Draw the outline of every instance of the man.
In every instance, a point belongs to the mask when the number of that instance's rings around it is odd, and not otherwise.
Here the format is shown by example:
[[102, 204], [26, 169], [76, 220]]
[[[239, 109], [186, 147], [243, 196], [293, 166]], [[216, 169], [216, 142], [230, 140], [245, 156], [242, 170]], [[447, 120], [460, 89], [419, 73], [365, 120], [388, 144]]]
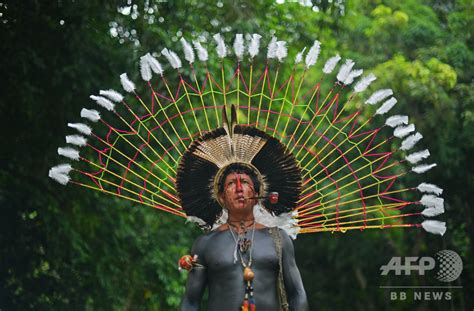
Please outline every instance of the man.
[[[195, 242], [192, 249], [192, 255], [197, 255], [197, 262], [194, 268], [190, 271], [184, 297], [179, 310], [188, 311], [199, 310], [202, 296], [206, 287], [208, 287], [208, 310], [254, 310], [249, 306], [254, 305], [261, 311], [269, 311], [284, 310], [285, 296], [290, 310], [308, 310], [308, 305], [300, 274], [295, 262], [293, 246], [291, 240], [285, 232], [276, 228], [269, 228], [255, 221], [253, 210], [258, 201], [260, 182], [253, 170], [247, 166], [237, 163], [227, 166], [218, 181], [218, 201], [228, 212], [227, 223], [223, 224], [213, 231], [198, 238]], [[279, 271], [282, 271], [281, 278], [283, 282], [279, 278]]]

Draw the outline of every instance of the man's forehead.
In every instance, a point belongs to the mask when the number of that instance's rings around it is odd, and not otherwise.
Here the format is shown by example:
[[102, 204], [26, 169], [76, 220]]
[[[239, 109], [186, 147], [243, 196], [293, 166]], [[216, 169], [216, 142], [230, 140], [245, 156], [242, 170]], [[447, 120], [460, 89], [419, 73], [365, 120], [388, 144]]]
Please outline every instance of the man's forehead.
[[239, 172], [232, 172], [227, 175], [225, 179], [226, 181], [238, 179], [237, 178], [243, 179], [247, 179], [251, 180], [251, 178], [248, 174]]

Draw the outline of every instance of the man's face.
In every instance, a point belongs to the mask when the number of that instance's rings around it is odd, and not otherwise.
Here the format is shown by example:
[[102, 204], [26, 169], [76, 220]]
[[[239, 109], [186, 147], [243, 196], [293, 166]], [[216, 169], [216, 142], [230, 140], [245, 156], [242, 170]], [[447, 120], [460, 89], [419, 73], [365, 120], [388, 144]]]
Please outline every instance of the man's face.
[[248, 209], [252, 209], [256, 203], [256, 199], [244, 199], [247, 198], [255, 197], [256, 195], [253, 182], [250, 176], [244, 173], [231, 173], [227, 175], [224, 181], [224, 191], [219, 196], [220, 200], [228, 210], [229, 212], [236, 211], [242, 211]]

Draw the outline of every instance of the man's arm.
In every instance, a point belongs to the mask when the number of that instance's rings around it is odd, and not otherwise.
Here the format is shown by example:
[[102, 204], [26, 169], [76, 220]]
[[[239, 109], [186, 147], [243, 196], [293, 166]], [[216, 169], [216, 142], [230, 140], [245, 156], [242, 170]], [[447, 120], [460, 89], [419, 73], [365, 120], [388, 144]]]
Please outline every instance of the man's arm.
[[195, 267], [189, 272], [188, 277], [185, 293], [181, 302], [179, 309], [181, 311], [196, 311], [200, 309], [200, 305], [203, 293], [205, 289], [207, 282], [207, 277], [206, 266], [203, 255], [205, 242], [204, 236], [200, 236], [200, 237], [196, 239], [192, 248], [191, 256], [198, 255], [198, 261], [197, 261], [200, 266]]
[[282, 241], [282, 263], [284, 282], [289, 306], [289, 310], [294, 311], [305, 311], [309, 310], [306, 294], [303, 285], [300, 273], [296, 265], [294, 253], [294, 249], [292, 241], [284, 230], [280, 230]]

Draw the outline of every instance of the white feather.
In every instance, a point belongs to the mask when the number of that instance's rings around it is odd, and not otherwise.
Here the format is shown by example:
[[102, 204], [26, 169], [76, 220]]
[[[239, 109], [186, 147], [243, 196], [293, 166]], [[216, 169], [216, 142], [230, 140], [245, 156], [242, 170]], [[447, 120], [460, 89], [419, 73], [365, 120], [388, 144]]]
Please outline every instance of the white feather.
[[429, 157], [430, 153], [428, 149], [425, 149], [425, 150], [413, 153], [406, 156], [405, 159], [412, 164], [415, 164], [419, 162], [423, 159], [427, 159], [425, 158]]
[[80, 123], [68, 123], [68, 127], [73, 128], [77, 130], [81, 133], [86, 135], [90, 135], [92, 132], [91, 128], [88, 126], [84, 124]]
[[218, 33], [213, 36], [213, 37], [217, 45], [216, 50], [219, 58], [223, 59], [227, 54], [227, 49], [224, 41], [220, 33]]
[[100, 96], [90, 95], [90, 98], [95, 101], [98, 105], [110, 111], [113, 111], [115, 107], [115, 106], [111, 101], [104, 97]]
[[374, 81], [376, 80], [376, 76], [372, 73], [369, 74], [361, 79], [355, 86], [354, 89], [356, 93], [358, 93], [366, 90], [369, 85]]
[[100, 95], [104, 96], [113, 101], [118, 103], [123, 101], [123, 95], [116, 91], [111, 89], [108, 90], [100, 90]]
[[264, 225], [268, 227], [277, 227], [282, 229], [286, 231], [291, 238], [295, 239], [298, 233], [300, 228], [298, 226], [296, 218], [297, 214], [291, 212], [287, 213], [283, 213], [277, 216], [275, 216], [269, 212], [259, 204], [256, 204], [253, 209], [253, 213], [255, 218], [255, 221]]
[[66, 174], [53, 174], [55, 175], [50, 175], [50, 177], [57, 181], [59, 183], [63, 185], [65, 185], [72, 179]]
[[395, 115], [388, 118], [387, 119], [385, 123], [387, 125], [393, 128], [403, 124], [408, 124], [408, 116], [404, 115]]
[[211, 229], [213, 231], [217, 229], [222, 225], [226, 223], [227, 223], [228, 217], [228, 213], [227, 209], [222, 209], [222, 213], [219, 218], [215, 221]]
[[256, 33], [253, 34], [248, 47], [248, 51], [251, 59], [252, 59], [259, 53], [260, 41], [260, 40], [262, 36]]
[[294, 241], [297, 237], [297, 236], [300, 232], [301, 228], [298, 226], [294, 226], [287, 229], [285, 229], [290, 238], [292, 238]]
[[84, 137], [80, 135], [70, 135], [66, 136], [66, 143], [67, 143], [79, 146], [85, 146], [87, 143], [87, 139]]
[[420, 201], [421, 204], [427, 207], [430, 207], [439, 209], [444, 208], [444, 199], [436, 196], [434, 195], [426, 194], [424, 195], [423, 195]]
[[415, 167], [412, 167], [412, 171], [418, 174], [424, 173], [431, 169], [437, 165], [438, 164], [434, 163], [432, 164], [425, 164], [419, 165]]
[[143, 80], [148, 82], [149, 81], [151, 80], [152, 76], [152, 72], [146, 55], [140, 57], [140, 63], [139, 61], [140, 69], [140, 73]]
[[129, 79], [126, 73], [124, 73], [120, 75], [120, 79], [122, 86], [126, 92], [130, 92], [128, 93], [134, 92], [135, 88], [135, 84]]
[[437, 208], [429, 207], [431, 208], [426, 208], [422, 211], [422, 215], [428, 217], [434, 217], [444, 213], [445, 212], [444, 208]]
[[415, 125], [413, 124], [408, 124], [410, 125], [404, 126], [402, 125], [395, 128], [393, 135], [399, 138], [402, 138], [406, 136], [412, 132], [415, 131]]
[[57, 173], [66, 174], [70, 174], [68, 173], [72, 170], [72, 166], [69, 164], [59, 164], [59, 165], [52, 167], [50, 170]]
[[48, 176], [57, 182], [63, 185], [65, 185], [70, 181], [70, 177], [66, 174], [63, 174], [55, 172], [51, 169], [50, 169], [48, 173]]
[[60, 147], [56, 150], [58, 154], [73, 160], [79, 160], [80, 156], [79, 155], [79, 151], [75, 149], [69, 147], [65, 147], [65, 148]]
[[66, 174], [64, 174], [56, 173], [51, 170], [50, 169], [48, 176], [59, 183], [63, 185], [65, 185], [70, 181], [70, 177]]
[[68, 175], [69, 173], [72, 169], [71, 165], [67, 164], [62, 164], [51, 168], [49, 171], [48, 176], [53, 179], [59, 183], [63, 185], [65, 185], [70, 181], [70, 177]]
[[174, 69], [178, 69], [182, 67], [182, 65], [181, 61], [175, 52], [172, 51], [167, 49], [168, 48], [164, 48], [161, 52], [167, 59], [170, 64]]
[[326, 74], [328, 74], [332, 72], [338, 63], [341, 59], [341, 58], [337, 53], [337, 55], [332, 57], [327, 60], [324, 66], [323, 71]]
[[205, 221], [198, 217], [194, 216], [190, 216], [186, 217], [186, 222], [191, 222], [196, 224], [200, 227], [206, 227], [207, 225], [207, 223]]
[[163, 69], [161, 65], [157, 59], [153, 57], [150, 53], [147, 53], [145, 56], [149, 65], [151, 70], [156, 74], [163, 76]]
[[409, 136], [402, 141], [400, 149], [403, 150], [408, 150], [414, 147], [418, 141], [422, 139], [424, 137], [418, 132], [414, 134]]
[[376, 110], [375, 114], [378, 115], [376, 114], [382, 115], [388, 112], [394, 107], [397, 102], [397, 99], [393, 97], [386, 101]]
[[238, 61], [242, 60], [243, 56], [245, 50], [244, 45], [243, 35], [241, 34], [236, 34], [233, 46], [236, 57], [237, 56]]
[[191, 45], [182, 37], [180, 40], [180, 41], [182, 44], [184, 54], [184, 58], [191, 64], [195, 61], [195, 55]]
[[277, 41], [277, 45], [276, 56], [279, 61], [280, 62], [281, 62], [286, 58], [288, 54], [287, 50], [286, 43], [285, 41]]
[[359, 70], [352, 70], [347, 77], [343, 82], [345, 85], [349, 85], [352, 84], [352, 83], [356, 77], [358, 77], [363, 74], [363, 70], [361, 69], [357, 69]]
[[428, 233], [438, 234], [442, 236], [446, 231], [446, 224], [447, 223], [438, 221], [432, 220], [426, 220], [421, 224], [425, 231], [430, 232]]
[[439, 188], [439, 187], [433, 184], [426, 183], [422, 183], [418, 185], [417, 188], [420, 192], [427, 193], [433, 193], [437, 195], [439, 195], [443, 193], [443, 189]]
[[343, 83], [348, 77], [354, 65], [355, 64], [353, 60], [349, 59], [347, 59], [343, 65], [341, 67], [337, 75], [337, 80]]
[[208, 59], [208, 53], [206, 49], [202, 46], [200, 42], [196, 41], [193, 41], [194, 46], [197, 52], [199, 60], [203, 62], [206, 62]]
[[312, 66], [316, 63], [320, 53], [320, 49], [321, 43], [317, 40], [316, 39], [306, 55], [305, 60], [306, 68], [308, 68]]
[[276, 57], [277, 47], [277, 38], [274, 36], [273, 36], [268, 46], [267, 51], [267, 58], [270, 59], [274, 58]]
[[301, 63], [303, 59], [303, 55], [306, 49], [306, 47], [305, 47], [296, 55], [295, 60], [295, 64]]
[[365, 103], [368, 104], [372, 105], [376, 104], [381, 101], [392, 95], [393, 95], [393, 91], [390, 89], [380, 89], [382, 90], [375, 91]]
[[101, 118], [99, 112], [95, 110], [91, 110], [84, 108], [83, 107], [79, 115], [83, 118], [85, 118], [93, 122], [97, 122]]

